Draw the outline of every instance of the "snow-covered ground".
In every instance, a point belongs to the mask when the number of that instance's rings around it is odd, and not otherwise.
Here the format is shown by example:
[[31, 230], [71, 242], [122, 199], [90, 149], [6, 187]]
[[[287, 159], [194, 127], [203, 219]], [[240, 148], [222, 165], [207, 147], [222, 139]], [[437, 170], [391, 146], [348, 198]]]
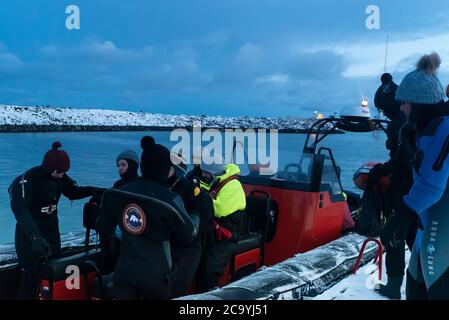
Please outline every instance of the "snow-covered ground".
[[[313, 300], [388, 300], [388, 299], [376, 293], [373, 287], [377, 279], [378, 271], [377, 265], [369, 262], [368, 264], [360, 268], [356, 275], [351, 275], [341, 281], [320, 295], [313, 298]], [[383, 259], [382, 278], [381, 283], [386, 283], [387, 279], [385, 264], [385, 253]], [[404, 279], [401, 291], [403, 301], [405, 298], [405, 290], [406, 280], [404, 275]], [[406, 265], [407, 267], [410, 256], [410, 251], [406, 250]]]
[[71, 108], [18, 106], [4, 105], [0, 105], [0, 125], [44, 125], [87, 126], [134, 126], [157, 127], [191, 127], [194, 121], [200, 121], [202, 127], [211, 128], [256, 128], [298, 130], [302, 130], [306, 129], [313, 123], [313, 119], [303, 119], [291, 117], [285, 118], [255, 117], [239, 117], [205, 116], [173, 115], [151, 113], [119, 111], [102, 109], [81, 109]]

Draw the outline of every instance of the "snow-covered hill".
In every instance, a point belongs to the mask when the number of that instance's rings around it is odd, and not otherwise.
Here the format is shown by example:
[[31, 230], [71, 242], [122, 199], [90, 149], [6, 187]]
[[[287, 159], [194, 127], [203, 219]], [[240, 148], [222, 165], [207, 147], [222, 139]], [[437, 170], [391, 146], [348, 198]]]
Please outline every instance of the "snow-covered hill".
[[23, 106], [0, 105], [0, 126], [76, 126], [139, 127], [169, 128], [176, 127], [192, 127], [193, 121], [200, 121], [203, 128], [255, 128], [278, 129], [281, 131], [298, 131], [305, 130], [313, 123], [313, 119], [286, 118], [242, 117], [203, 116], [171, 115], [150, 113], [119, 111], [99, 109], [85, 109], [67, 108], [47, 107], [39, 106], [35, 107]]

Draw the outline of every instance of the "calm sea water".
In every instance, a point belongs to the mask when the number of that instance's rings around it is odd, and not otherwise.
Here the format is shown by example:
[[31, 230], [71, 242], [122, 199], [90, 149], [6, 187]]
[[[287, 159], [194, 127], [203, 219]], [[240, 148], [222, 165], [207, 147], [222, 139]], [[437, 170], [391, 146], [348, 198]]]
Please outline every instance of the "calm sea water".
[[[170, 147], [176, 143], [170, 141], [170, 132], [92, 132], [72, 133], [34, 133], [0, 134], [0, 144], [2, 148], [0, 155], [0, 244], [9, 243], [14, 241], [15, 220], [10, 208], [7, 189], [13, 179], [28, 169], [41, 163], [44, 154], [55, 140], [61, 141], [64, 149], [69, 153], [71, 160], [71, 168], [68, 175], [80, 185], [89, 185], [101, 187], [109, 187], [119, 178], [115, 162], [116, 157], [122, 150], [130, 148], [140, 153], [139, 143], [142, 136], [149, 134], [153, 136], [157, 142]], [[388, 158], [385, 148], [385, 136], [381, 133], [352, 133], [341, 135], [334, 135], [327, 137], [321, 145], [332, 148], [337, 164], [342, 168], [342, 181], [345, 188], [356, 192], [352, 180], [353, 173], [362, 164], [368, 161], [384, 161]], [[59, 217], [61, 232], [68, 232], [82, 229], [82, 208], [87, 199], [70, 202], [62, 196], [59, 206]], [[305, 139], [305, 135], [297, 134], [279, 134], [279, 162], [280, 166], [287, 163], [298, 162]]]

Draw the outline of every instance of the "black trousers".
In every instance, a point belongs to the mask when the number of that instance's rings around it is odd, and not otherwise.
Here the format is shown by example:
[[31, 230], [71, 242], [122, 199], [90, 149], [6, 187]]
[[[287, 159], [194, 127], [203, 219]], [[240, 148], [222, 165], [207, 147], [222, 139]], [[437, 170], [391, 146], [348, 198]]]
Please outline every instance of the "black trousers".
[[[33, 300], [38, 298], [38, 283], [40, 279], [39, 271], [41, 262], [31, 249], [31, 243], [30, 241], [18, 226], [16, 226], [15, 237], [15, 246], [18, 259], [19, 267], [21, 270], [21, 279], [19, 289], [16, 296], [16, 299], [21, 300]], [[55, 254], [59, 252], [61, 247], [59, 230], [57, 228], [52, 234], [43, 234], [53, 253]]]
[[164, 266], [156, 260], [152, 263], [147, 263], [127, 257], [120, 256], [118, 260], [113, 280], [113, 292], [116, 299], [123, 300], [137, 300], [141, 299], [150, 300], [165, 300], [170, 297], [172, 286], [178, 270], [174, 268], [170, 271], [164, 272]]
[[226, 266], [230, 259], [237, 245], [233, 240], [223, 240], [221, 241], [216, 241], [205, 249], [204, 257], [202, 259], [198, 273], [198, 292], [201, 293], [206, 292], [218, 286], [220, 277], [223, 276]]
[[[449, 300], [449, 268], [428, 290], [424, 282], [420, 282], [416, 280], [407, 271], [406, 297], [407, 300]], [[420, 263], [419, 268], [419, 272], [422, 272]]]
[[196, 273], [202, 256], [201, 240], [200, 236], [189, 245], [181, 247], [182, 246], [172, 246], [172, 255], [173, 263], [177, 269], [177, 274], [173, 284], [173, 288], [171, 298], [176, 298], [188, 294], [188, 291], [192, 283]]
[[405, 273], [405, 247], [406, 243], [410, 251], [413, 247], [418, 227], [416, 223], [412, 222], [409, 227], [407, 235], [407, 239], [401, 245], [397, 247], [393, 247], [389, 245], [386, 245], [386, 256], [385, 260], [386, 268], [386, 272], [389, 277], [403, 277]]

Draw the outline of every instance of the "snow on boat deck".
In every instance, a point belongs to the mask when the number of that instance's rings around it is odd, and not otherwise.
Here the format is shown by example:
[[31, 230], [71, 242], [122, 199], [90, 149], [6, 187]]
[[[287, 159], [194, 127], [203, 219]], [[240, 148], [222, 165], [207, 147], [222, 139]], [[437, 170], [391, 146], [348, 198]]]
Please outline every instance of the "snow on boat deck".
[[[388, 300], [388, 299], [376, 293], [372, 287], [373, 283], [377, 280], [378, 268], [373, 263], [369, 263], [359, 269], [356, 275], [351, 275], [342, 280], [332, 287], [321, 294], [311, 299], [312, 300]], [[383, 264], [382, 283], [386, 283], [387, 278], [385, 264], [385, 253], [384, 255]], [[406, 281], [405, 276], [401, 290], [402, 300], [405, 300], [405, 289]], [[406, 250], [406, 268], [408, 265], [408, 261], [410, 257], [410, 251]]]

